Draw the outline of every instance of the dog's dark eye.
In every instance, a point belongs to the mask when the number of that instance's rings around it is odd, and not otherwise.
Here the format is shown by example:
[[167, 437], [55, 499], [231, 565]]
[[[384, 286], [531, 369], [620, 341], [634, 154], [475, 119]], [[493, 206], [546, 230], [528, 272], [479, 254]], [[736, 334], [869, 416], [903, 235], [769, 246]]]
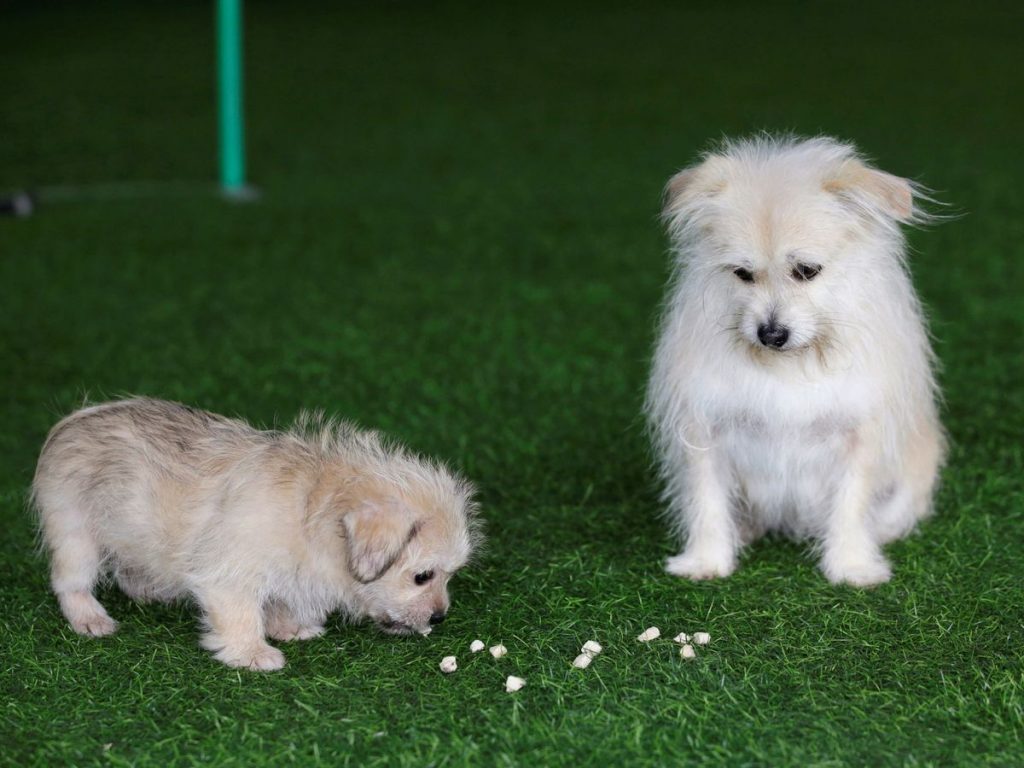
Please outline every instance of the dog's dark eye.
[[743, 281], [743, 282], [750, 283], [754, 282], [754, 278], [753, 274], [750, 270], [740, 267], [733, 270], [733, 273]]
[[811, 265], [802, 263], [798, 263], [793, 270], [792, 274], [794, 278], [800, 281], [808, 281], [813, 279], [821, 272], [821, 267], [816, 265]]
[[414, 580], [417, 585], [422, 585], [430, 581], [434, 577], [434, 573], [431, 569], [430, 571], [426, 571], [415, 574]]

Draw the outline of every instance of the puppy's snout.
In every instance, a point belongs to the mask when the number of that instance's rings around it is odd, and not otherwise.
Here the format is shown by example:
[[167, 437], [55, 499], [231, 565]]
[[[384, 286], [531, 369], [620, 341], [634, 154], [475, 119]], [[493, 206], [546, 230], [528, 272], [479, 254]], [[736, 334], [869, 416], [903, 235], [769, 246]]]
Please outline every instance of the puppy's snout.
[[780, 325], [772, 318], [768, 323], [759, 324], [757, 331], [758, 338], [764, 346], [777, 349], [781, 349], [789, 338], [789, 329], [784, 326]]
[[430, 625], [436, 625], [441, 623], [445, 620], [446, 616], [446, 612], [441, 610], [435, 610], [431, 615], [429, 621]]

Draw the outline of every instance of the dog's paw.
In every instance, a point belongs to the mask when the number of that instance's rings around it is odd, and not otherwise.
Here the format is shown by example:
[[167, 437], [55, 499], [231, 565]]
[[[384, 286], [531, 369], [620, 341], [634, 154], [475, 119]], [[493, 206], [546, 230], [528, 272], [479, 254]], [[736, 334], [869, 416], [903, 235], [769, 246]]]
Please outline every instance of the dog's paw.
[[300, 627], [294, 636], [294, 639], [299, 640], [304, 640], [316, 638], [324, 634], [325, 628], [319, 625], [309, 625]]
[[325, 632], [325, 628], [320, 625], [300, 625], [296, 623], [288, 622], [281, 622], [268, 627], [267, 633], [271, 638], [285, 642], [297, 640], [306, 640], [321, 636]]
[[58, 598], [63, 613], [69, 624], [75, 632], [81, 635], [93, 637], [100, 637], [110, 635], [117, 631], [117, 622], [110, 617], [102, 606], [90, 593], [84, 592], [59, 593]]
[[73, 630], [77, 633], [84, 636], [99, 637], [107, 636], [115, 633], [117, 629], [117, 622], [104, 612], [100, 612], [85, 616], [79, 617], [69, 623]]
[[883, 555], [856, 559], [825, 558], [822, 563], [822, 569], [827, 579], [833, 584], [839, 585], [843, 584], [858, 587], [872, 587], [889, 581], [892, 574], [890, 565]]
[[669, 574], [694, 580], [703, 580], [726, 577], [732, 574], [736, 567], [736, 559], [731, 556], [718, 556], [697, 552], [683, 552], [685, 553], [669, 558], [666, 562], [665, 569]]
[[274, 671], [282, 669], [285, 665], [285, 655], [278, 649], [266, 644], [255, 648], [235, 649], [228, 647], [222, 649], [215, 654], [215, 658], [230, 667], [241, 668], [257, 671]]

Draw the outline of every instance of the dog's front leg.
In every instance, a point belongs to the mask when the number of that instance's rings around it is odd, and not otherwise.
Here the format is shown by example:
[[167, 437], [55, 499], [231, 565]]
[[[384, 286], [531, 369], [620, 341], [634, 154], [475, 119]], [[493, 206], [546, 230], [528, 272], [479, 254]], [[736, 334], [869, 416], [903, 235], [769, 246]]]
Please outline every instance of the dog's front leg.
[[201, 639], [200, 645], [214, 653], [214, 658], [231, 667], [238, 667], [261, 671], [271, 671], [281, 669], [285, 664], [285, 658], [282, 652], [267, 643], [264, 634], [264, 623], [260, 604], [251, 595], [252, 590], [210, 587], [196, 590], [195, 594], [204, 612], [204, 620], [208, 628]]
[[852, 432], [848, 445], [847, 462], [836, 492], [822, 543], [821, 567], [828, 580], [835, 584], [844, 583], [862, 587], [873, 586], [888, 581], [891, 576], [891, 569], [871, 529], [868, 517], [873, 485], [871, 476], [880, 448], [880, 438], [877, 428], [871, 427]]
[[726, 577], [735, 571], [738, 545], [738, 532], [731, 508], [728, 475], [721, 459], [714, 449], [691, 449], [686, 455], [682, 492], [677, 500], [678, 510], [687, 538], [684, 552], [666, 561], [667, 573], [696, 580]]

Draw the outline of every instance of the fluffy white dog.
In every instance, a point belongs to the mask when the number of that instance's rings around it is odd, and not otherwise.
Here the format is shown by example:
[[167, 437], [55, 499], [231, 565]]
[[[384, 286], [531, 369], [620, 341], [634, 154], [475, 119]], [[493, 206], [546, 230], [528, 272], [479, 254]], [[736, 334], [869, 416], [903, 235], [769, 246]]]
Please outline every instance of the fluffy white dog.
[[937, 414], [933, 360], [923, 315], [907, 271], [901, 223], [917, 223], [927, 218], [914, 203], [923, 195], [914, 183], [870, 167], [851, 146], [834, 140], [761, 137], [727, 144], [673, 177], [667, 186], [664, 216], [677, 260], [654, 357], [647, 402], [671, 515], [686, 543], [683, 552], [667, 561], [668, 573], [699, 580], [732, 574], [741, 547], [769, 530], [814, 540], [820, 549], [822, 570], [831, 582], [867, 586], [887, 581], [892, 573], [881, 546], [908, 533], [928, 513], [945, 451], [945, 439]]

